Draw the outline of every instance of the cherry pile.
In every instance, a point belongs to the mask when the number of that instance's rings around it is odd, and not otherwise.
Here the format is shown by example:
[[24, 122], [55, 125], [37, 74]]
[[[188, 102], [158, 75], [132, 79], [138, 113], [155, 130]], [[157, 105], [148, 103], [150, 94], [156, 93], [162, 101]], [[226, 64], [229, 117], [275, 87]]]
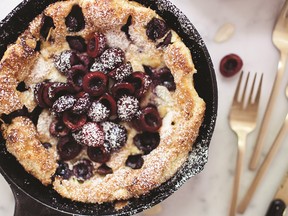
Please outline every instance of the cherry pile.
[[[127, 140], [127, 129], [120, 123], [124, 121], [139, 132], [133, 139], [135, 145], [146, 155], [158, 146], [160, 139], [158, 131], [163, 123], [156, 106], [150, 104], [144, 107], [140, 106], [142, 100], [147, 92], [158, 85], [164, 85], [172, 92], [176, 88], [172, 74], [168, 68], [155, 69], [144, 65], [145, 71], [134, 71], [130, 62], [126, 61], [124, 51], [117, 47], [108, 47], [105, 35], [97, 31], [86, 40], [80, 36], [67, 36], [66, 40], [69, 45], [70, 49], [62, 52], [54, 57], [54, 64], [57, 70], [67, 77], [67, 82], [53, 82], [46, 80], [37, 84], [34, 90], [35, 100], [39, 107], [50, 109], [54, 115], [54, 119], [49, 128], [51, 135], [58, 138], [57, 150], [60, 158], [58, 169], [55, 174], [67, 179], [72, 175], [76, 176], [79, 180], [86, 180], [93, 176], [94, 171], [92, 161], [102, 164], [95, 171], [102, 176], [114, 172], [106, 163], [110, 160], [111, 154], [124, 146]], [[85, 27], [82, 10], [76, 4], [65, 20], [68, 31], [73, 32], [79, 31]], [[154, 18], [147, 27], [147, 37], [154, 41], [164, 36], [169, 30], [164, 21]], [[141, 154], [129, 156], [125, 164], [133, 169], [140, 169], [144, 162]], [[75, 159], [84, 149], [90, 159], [82, 159], [75, 163], [71, 171], [66, 161]], [[44, 20], [44, 26], [54, 27], [52, 19], [48, 17]], [[171, 42], [171, 32], [164, 40], [165, 46]], [[44, 27], [41, 33], [43, 37], [47, 36], [47, 32]]]

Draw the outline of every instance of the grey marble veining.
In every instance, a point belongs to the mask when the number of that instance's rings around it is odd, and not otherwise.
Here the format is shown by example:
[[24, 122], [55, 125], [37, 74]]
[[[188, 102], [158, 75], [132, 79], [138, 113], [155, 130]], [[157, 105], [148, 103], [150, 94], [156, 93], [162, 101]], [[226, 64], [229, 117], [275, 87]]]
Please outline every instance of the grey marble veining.
[[[175, 215], [184, 216], [188, 215], [197, 216], [223, 216], [228, 215], [236, 159], [237, 139], [228, 126], [227, 116], [236, 85], [238, 77], [226, 78], [221, 76], [218, 69], [221, 58], [225, 55], [231, 53], [238, 53], [244, 61], [243, 71], [247, 71], [264, 73], [264, 78], [259, 117], [259, 124], [263, 116], [277, 68], [279, 54], [272, 44], [271, 37], [275, 20], [284, 0], [244, 0], [240, 1], [234, 0], [212, 0], [208, 1], [198, 0], [170, 0], [186, 14], [202, 36], [207, 46], [214, 63], [219, 89], [219, 105], [218, 118], [209, 153], [209, 160], [203, 172], [191, 179], [175, 193], [162, 203], [162, 210], [157, 216], [170, 216]], [[286, 138], [270, 169], [255, 194], [249, 207], [243, 216], [259, 216], [264, 215], [281, 179], [288, 167], [288, 142]], [[273, 116], [264, 148], [262, 159], [272, 143], [288, 110], [287, 101], [284, 94], [284, 88], [287, 83], [288, 75], [286, 72], [283, 79], [282, 91], [277, 100], [277, 108]], [[13, 195], [4, 179], [0, 175], [0, 216], [12, 216], [14, 209]], [[245, 167], [241, 184], [240, 199], [245, 193], [255, 174], [247, 168], [259, 127], [248, 137], [247, 152], [245, 159]], [[219, 44], [213, 41], [216, 32], [224, 23], [232, 23], [236, 30], [234, 35], [229, 41]], [[21, 0], [11, 0], [0, 7], [0, 19], [4, 18], [7, 13], [18, 4]]]

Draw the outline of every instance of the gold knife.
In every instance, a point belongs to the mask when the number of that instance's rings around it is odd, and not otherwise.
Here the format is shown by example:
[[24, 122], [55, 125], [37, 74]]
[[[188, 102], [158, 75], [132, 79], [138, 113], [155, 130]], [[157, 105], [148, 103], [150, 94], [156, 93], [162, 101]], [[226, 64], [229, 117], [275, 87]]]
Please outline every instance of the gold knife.
[[286, 208], [288, 205], [288, 172], [287, 172], [283, 180], [276, 193], [274, 198], [270, 204], [270, 205], [266, 214], [266, 216], [284, 216], [285, 214]]

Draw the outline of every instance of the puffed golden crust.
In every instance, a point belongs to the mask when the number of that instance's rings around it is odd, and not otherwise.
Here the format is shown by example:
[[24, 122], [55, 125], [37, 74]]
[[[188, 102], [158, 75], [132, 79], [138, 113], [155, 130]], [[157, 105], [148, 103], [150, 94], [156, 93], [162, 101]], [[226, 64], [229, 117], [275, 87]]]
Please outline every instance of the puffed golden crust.
[[[25, 105], [31, 110], [36, 106], [34, 102], [28, 99], [30, 94], [33, 99], [33, 93], [30, 89], [26, 96], [16, 90], [17, 82], [23, 81], [30, 86], [49, 78], [58, 71], [54, 68], [46, 65], [54, 65], [51, 61], [52, 56], [68, 48], [65, 35], [80, 35], [86, 39], [92, 32], [101, 31], [106, 35], [109, 46], [117, 46], [124, 50], [126, 59], [131, 62], [134, 71], [138, 70], [143, 71], [143, 65], [148, 65], [156, 68], [166, 66], [170, 69], [176, 84], [176, 92], [170, 92], [163, 86], [156, 87], [153, 101], [157, 106], [163, 120], [160, 130], [160, 145], [149, 154], [144, 156], [144, 165], [139, 169], [132, 169], [124, 165], [128, 155], [142, 153], [133, 144], [133, 137], [137, 134], [135, 130], [126, 125], [128, 132], [127, 144], [116, 153], [112, 154], [111, 158], [107, 165], [113, 169], [113, 173], [103, 177], [95, 173], [93, 177], [83, 182], [79, 182], [75, 176], [67, 180], [57, 176], [52, 184], [55, 190], [64, 197], [81, 202], [95, 203], [112, 202], [116, 200], [124, 200], [144, 194], [157, 187], [173, 176], [185, 161], [198, 134], [203, 118], [205, 110], [205, 102], [198, 96], [193, 83], [193, 75], [196, 71], [193, 64], [190, 51], [173, 30], [171, 44], [166, 47], [156, 48], [155, 43], [146, 37], [146, 25], [154, 17], [160, 17], [152, 10], [144, 7], [134, 2], [126, 0], [70, 0], [55, 3], [45, 9], [44, 14], [53, 18], [55, 27], [52, 31], [53, 43], [47, 41], [42, 43], [40, 52], [34, 51], [39, 35], [43, 14], [39, 15], [30, 25], [28, 29], [20, 36], [16, 43], [8, 48], [0, 64], [0, 106], [0, 112], [6, 114]], [[44, 149], [40, 141], [44, 136], [46, 140], [50, 138], [41, 128], [35, 128], [29, 120], [23, 117], [15, 118], [11, 125], [7, 125], [5, 130], [8, 151], [14, 155], [28, 172], [32, 174], [44, 184], [50, 184], [50, 178], [56, 170], [56, 164], [57, 158], [55, 144], [51, 150]], [[76, 3], [81, 7], [85, 18], [85, 29], [75, 33], [68, 33], [65, 24], [65, 18]], [[130, 42], [120, 29], [126, 22], [129, 16], [132, 16], [132, 23], [129, 28]], [[36, 73], [39, 66], [46, 64], [45, 70], [41, 70], [41, 75]], [[59, 75], [52, 78], [57, 81], [65, 79]], [[13, 94], [12, 101], [3, 96]], [[92, 162], [96, 169], [100, 164]], [[81, 157], [88, 157], [82, 153]]]
[[25, 117], [16, 117], [12, 122], [7, 128], [4, 136], [6, 140], [6, 145], [7, 149], [11, 154], [15, 155], [21, 164], [25, 167], [26, 171], [30, 173], [40, 180], [44, 185], [51, 184], [51, 178], [55, 172], [57, 165], [56, 161], [57, 159], [57, 155], [55, 149], [51, 148], [49, 149], [45, 149], [39, 140], [37, 131], [31, 120]]

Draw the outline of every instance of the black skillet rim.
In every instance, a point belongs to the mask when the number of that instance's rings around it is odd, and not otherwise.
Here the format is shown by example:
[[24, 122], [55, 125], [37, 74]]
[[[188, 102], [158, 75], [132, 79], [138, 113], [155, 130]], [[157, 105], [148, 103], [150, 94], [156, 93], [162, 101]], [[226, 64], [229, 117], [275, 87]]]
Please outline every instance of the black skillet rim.
[[[162, 201], [174, 192], [191, 177], [202, 171], [208, 159], [208, 150], [216, 122], [218, 99], [217, 84], [212, 62], [207, 49], [201, 37], [193, 25], [183, 13], [167, 0], [135, 0], [138, 2], [154, 10], [167, 21], [173, 30], [178, 33], [192, 53], [194, 63], [198, 72], [194, 75], [195, 87], [201, 97], [205, 100], [207, 107], [203, 124], [193, 149], [189, 155], [189, 159], [175, 175], [175, 176], [151, 192], [136, 199], [134, 198], [129, 200], [129, 204], [124, 208], [118, 211], [113, 208], [113, 204], [106, 203], [102, 204], [85, 204], [76, 202], [63, 198], [50, 187], [45, 187], [36, 179], [28, 174], [15, 159], [14, 157], [7, 152], [4, 145], [0, 143], [0, 171], [9, 183], [15, 186], [35, 200], [49, 207], [62, 212], [85, 215], [131, 215], [148, 208]], [[0, 56], [2, 56], [5, 50], [7, 45], [15, 41], [20, 33], [27, 28], [28, 23], [48, 5], [59, 0], [45, 0], [41, 1], [29, 0], [23, 0], [0, 24]]]

